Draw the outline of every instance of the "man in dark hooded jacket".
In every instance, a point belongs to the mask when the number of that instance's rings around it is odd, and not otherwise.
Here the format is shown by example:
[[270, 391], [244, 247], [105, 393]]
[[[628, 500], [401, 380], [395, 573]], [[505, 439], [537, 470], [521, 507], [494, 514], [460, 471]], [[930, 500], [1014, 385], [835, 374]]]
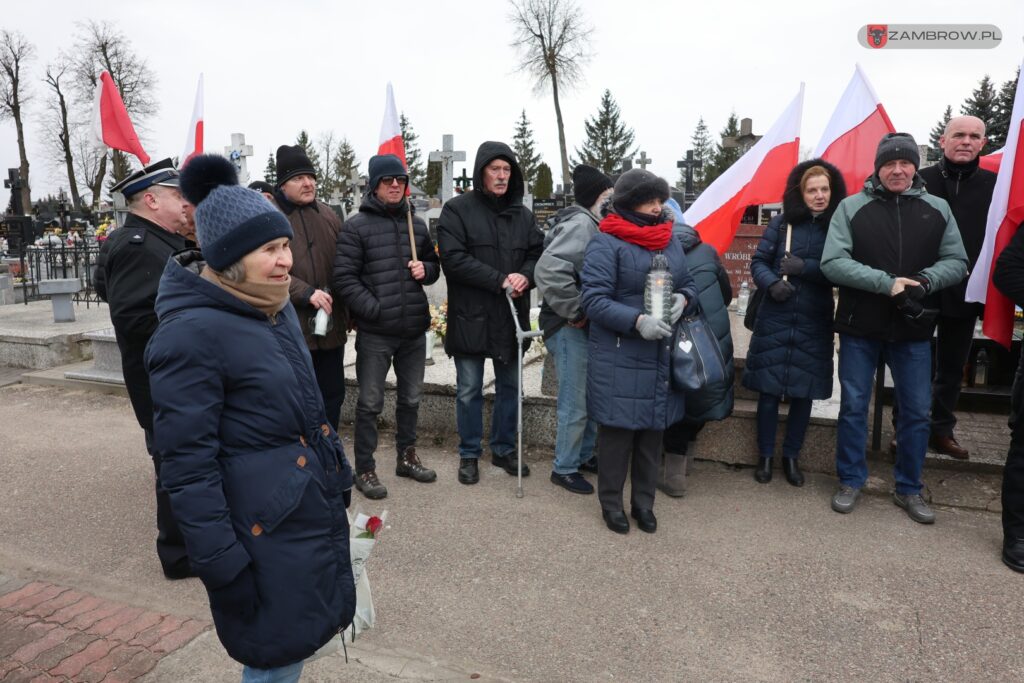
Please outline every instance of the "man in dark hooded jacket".
[[[514, 475], [518, 473], [515, 446], [517, 391], [515, 329], [504, 291], [512, 291], [520, 326], [529, 327], [529, 299], [523, 296], [534, 284], [533, 270], [543, 250], [543, 238], [532, 212], [522, 204], [525, 181], [512, 149], [502, 142], [484, 142], [478, 149], [474, 164], [473, 190], [450, 200], [443, 208], [438, 224], [438, 247], [448, 287], [448, 324], [444, 350], [455, 359], [457, 375], [457, 425], [460, 437], [459, 451], [461, 460], [458, 477], [462, 484], [475, 484], [479, 479], [477, 462], [481, 454], [484, 359], [491, 358], [495, 376], [495, 393], [489, 441], [493, 464]], [[524, 464], [523, 477], [530, 472]]]

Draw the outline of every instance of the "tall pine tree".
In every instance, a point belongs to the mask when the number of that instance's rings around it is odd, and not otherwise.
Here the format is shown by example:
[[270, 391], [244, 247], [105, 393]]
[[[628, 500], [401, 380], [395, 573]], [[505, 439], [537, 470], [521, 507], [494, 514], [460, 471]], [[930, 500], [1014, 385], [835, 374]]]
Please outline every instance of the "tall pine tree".
[[[700, 167], [693, 169], [693, 177], [694, 191], [698, 194], [706, 188], [705, 178], [709, 170], [714, 149], [709, 130], [701, 116], [691, 138], [691, 148], [693, 152], [694, 162], [700, 162]], [[680, 169], [680, 176], [679, 187], [685, 187], [686, 177], [686, 169]]]
[[988, 131], [992, 147], [983, 152], [988, 153], [1005, 146], [1010, 122], [1015, 95], [1020, 74], [1019, 66], [1015, 78], [1004, 83], [999, 92], [996, 105], [996, 117]]
[[731, 112], [726, 125], [721, 132], [721, 139], [715, 146], [707, 172], [704, 177], [705, 187], [709, 185], [730, 167], [741, 155], [741, 150], [736, 146], [729, 147], [725, 145], [725, 138], [736, 138], [739, 134], [739, 128], [738, 119], [734, 111]]
[[277, 174], [276, 159], [274, 154], [272, 151], [268, 156], [267, 164], [264, 171], [264, 180], [272, 185], [276, 185], [277, 179]]
[[422, 156], [418, 144], [418, 136], [414, 131], [407, 117], [402, 113], [400, 116], [400, 127], [405, 151], [406, 159], [410, 180], [412, 184], [418, 187], [422, 187], [425, 176], [425, 170], [422, 161]]
[[442, 170], [442, 165], [440, 161], [428, 161], [425, 179], [422, 189], [429, 196], [439, 196], [439, 192], [443, 177]]
[[542, 162], [537, 167], [536, 181], [533, 190], [534, 197], [537, 199], [550, 199], [553, 191], [553, 182], [551, 169], [546, 163]]
[[346, 188], [346, 192], [351, 193], [352, 191], [350, 179], [353, 171], [358, 171], [358, 159], [352, 146], [347, 137], [343, 137], [339, 144], [332, 160], [332, 164], [335, 176], [342, 187]]
[[989, 76], [985, 75], [981, 80], [977, 88], [973, 91], [972, 96], [965, 101], [961, 108], [961, 114], [975, 116], [981, 119], [985, 125], [989, 145], [994, 145], [993, 132], [993, 124], [997, 123], [998, 118], [997, 101], [998, 97], [993, 84]]
[[516, 125], [513, 141], [513, 149], [515, 153], [524, 178], [527, 184], [527, 192], [532, 188], [536, 179], [537, 167], [541, 159], [541, 155], [535, 152], [535, 143], [533, 139], [533, 132], [524, 108]]
[[620, 168], [622, 160], [632, 157], [636, 151], [634, 144], [635, 138], [633, 130], [622, 121], [620, 110], [610, 91], [606, 89], [603, 94], [598, 112], [584, 123], [586, 138], [581, 149], [576, 147], [575, 154], [579, 161], [572, 164], [584, 163], [595, 167], [607, 174], [612, 174]]
[[935, 162], [939, 161], [942, 157], [943, 153], [940, 146], [939, 140], [942, 135], [944, 135], [945, 129], [952, 117], [952, 108], [948, 104], [942, 117], [933, 128], [929, 137], [929, 160]]
[[296, 145], [302, 147], [310, 161], [315, 172], [317, 172], [318, 177], [322, 177], [319, 154], [313, 142], [310, 138], [306, 130], [302, 129], [296, 139]]

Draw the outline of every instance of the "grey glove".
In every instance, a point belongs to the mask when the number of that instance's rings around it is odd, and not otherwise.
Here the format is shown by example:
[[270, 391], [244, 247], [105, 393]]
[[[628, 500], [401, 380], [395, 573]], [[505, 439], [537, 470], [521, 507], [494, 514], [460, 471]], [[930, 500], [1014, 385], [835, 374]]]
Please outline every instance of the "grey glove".
[[668, 337], [671, 333], [671, 328], [664, 321], [645, 314], [641, 314], [636, 321], [635, 326], [642, 338], [653, 341], [662, 339]]
[[672, 296], [672, 302], [670, 310], [670, 319], [672, 324], [674, 324], [679, 320], [683, 313], [684, 308], [686, 304], [686, 299], [683, 294], [675, 293]]

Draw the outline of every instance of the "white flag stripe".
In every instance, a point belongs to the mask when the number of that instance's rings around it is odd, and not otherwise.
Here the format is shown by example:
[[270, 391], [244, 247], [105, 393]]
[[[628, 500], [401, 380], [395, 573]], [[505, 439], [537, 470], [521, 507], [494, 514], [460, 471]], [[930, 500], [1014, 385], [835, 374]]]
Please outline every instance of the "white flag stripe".
[[183, 163], [191, 155], [202, 152], [202, 150], [197, 150], [196, 128], [199, 121], [204, 120], [204, 76], [200, 72], [192, 115], [187, 135], [183, 154], [180, 159], [179, 163]]
[[379, 138], [378, 144], [382, 144], [396, 137], [401, 135], [400, 125], [394, 98], [392, 85], [389, 81], [387, 85], [386, 102], [386, 107]]
[[814, 158], [821, 157], [831, 144], [846, 133], [855, 128], [876, 111], [879, 101], [875, 92], [858, 63], [853, 76], [838, 103], [813, 154]]

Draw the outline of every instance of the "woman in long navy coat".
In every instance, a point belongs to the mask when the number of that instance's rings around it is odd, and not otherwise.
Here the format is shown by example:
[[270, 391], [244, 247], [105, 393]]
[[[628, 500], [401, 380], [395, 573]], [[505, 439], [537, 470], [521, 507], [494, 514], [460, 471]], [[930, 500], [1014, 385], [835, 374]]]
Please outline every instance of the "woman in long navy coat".
[[[820, 271], [820, 260], [831, 217], [846, 191], [842, 176], [836, 167], [820, 159], [813, 159], [798, 164], [789, 175], [783, 200], [783, 213], [770, 220], [751, 262], [751, 273], [757, 288], [767, 290], [756, 318], [743, 376], [743, 385], [758, 392], [757, 424], [758, 464], [754, 475], [757, 482], [766, 483], [771, 480], [780, 400], [784, 395], [789, 401], [786, 434], [782, 447], [783, 467], [787, 481], [794, 486], [803, 486], [804, 479], [797, 463], [808, 427], [813, 399], [828, 399], [832, 393], [834, 345], [832, 328], [833, 302], [832, 285]], [[790, 235], [790, 248], [786, 250], [787, 231]]]
[[581, 275], [581, 304], [589, 321], [587, 406], [590, 417], [598, 423], [598, 493], [606, 526], [618, 533], [627, 533], [630, 525], [623, 509], [623, 489], [627, 473], [631, 469], [631, 514], [641, 530], [652, 534], [658, 526], [653, 507], [664, 430], [684, 416], [684, 397], [670, 386], [670, 325], [644, 313], [644, 287], [655, 254], [664, 254], [673, 278], [672, 324], [696, 304], [696, 288], [686, 268], [682, 245], [672, 237], [673, 216], [662, 208], [670, 193], [666, 181], [645, 170], [634, 169], [623, 174], [615, 184], [609, 211], [599, 225], [600, 232], [589, 241]]
[[351, 622], [355, 605], [353, 577], [350, 564], [346, 507], [353, 478], [339, 438], [328, 422], [306, 344], [288, 295], [291, 228], [286, 218], [257, 192], [239, 187], [232, 165], [222, 158], [195, 157], [180, 178], [186, 198], [196, 206], [195, 219], [206, 265], [199, 273], [193, 269], [197, 252], [170, 259], [162, 277], [156, 304], [159, 326], [145, 353], [155, 411], [154, 445], [162, 458], [162, 475], [195, 572], [207, 588], [216, 631], [228, 654], [245, 665], [242, 680], [296, 681], [304, 660]]

